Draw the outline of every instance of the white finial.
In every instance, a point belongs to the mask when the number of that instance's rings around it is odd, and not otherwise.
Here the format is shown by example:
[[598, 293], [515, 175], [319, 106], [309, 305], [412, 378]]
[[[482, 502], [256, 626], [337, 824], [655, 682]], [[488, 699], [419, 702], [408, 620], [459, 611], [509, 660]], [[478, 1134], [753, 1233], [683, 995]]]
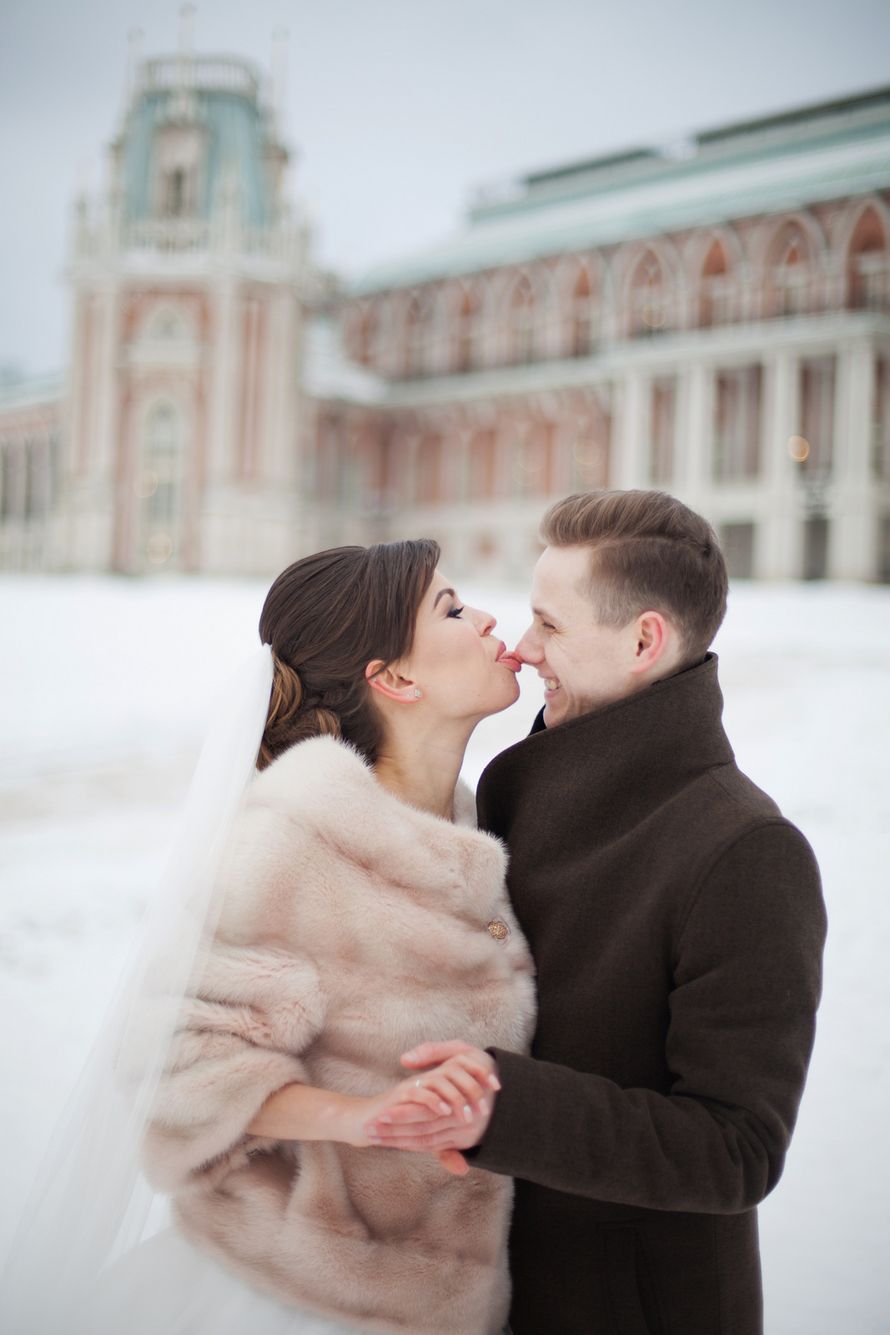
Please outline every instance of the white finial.
[[271, 76], [272, 90], [271, 100], [273, 112], [280, 125], [284, 116], [286, 95], [289, 33], [287, 28], [280, 26], [274, 30], [272, 37]]
[[136, 96], [140, 79], [140, 69], [144, 31], [138, 27], [132, 27], [128, 33], [128, 47], [123, 114], [125, 115], [130, 105]]
[[190, 54], [193, 46], [194, 22], [196, 11], [195, 4], [187, 3], [181, 6], [179, 12], [179, 51], [182, 56]]

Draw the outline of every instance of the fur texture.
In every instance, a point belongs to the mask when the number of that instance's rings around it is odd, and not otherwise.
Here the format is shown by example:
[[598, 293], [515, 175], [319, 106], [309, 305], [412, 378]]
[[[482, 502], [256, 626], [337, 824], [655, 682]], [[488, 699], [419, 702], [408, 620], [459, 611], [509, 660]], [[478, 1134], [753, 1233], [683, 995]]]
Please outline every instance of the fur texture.
[[[329, 1142], [279, 1142], [247, 1136], [245, 1129], [270, 1093], [295, 1080], [359, 1096], [378, 1093], [406, 1075], [398, 1056], [423, 1040], [462, 1037], [477, 1044], [527, 1052], [534, 1020], [532, 961], [505, 894], [505, 853], [497, 839], [476, 830], [473, 796], [459, 785], [455, 825], [403, 804], [381, 787], [358, 753], [332, 738], [314, 738], [293, 747], [256, 778], [226, 861], [224, 906], [198, 996], [190, 998], [145, 1144], [145, 1166], [154, 1184], [171, 1195], [183, 1232], [256, 1285], [299, 1305], [346, 1319], [367, 1330], [423, 1335], [488, 1335], [502, 1329], [508, 1308], [506, 1237], [512, 1193], [511, 1181], [476, 1170], [453, 1179], [431, 1157]], [[497, 917], [511, 928], [507, 940], [494, 940], [486, 925]]]

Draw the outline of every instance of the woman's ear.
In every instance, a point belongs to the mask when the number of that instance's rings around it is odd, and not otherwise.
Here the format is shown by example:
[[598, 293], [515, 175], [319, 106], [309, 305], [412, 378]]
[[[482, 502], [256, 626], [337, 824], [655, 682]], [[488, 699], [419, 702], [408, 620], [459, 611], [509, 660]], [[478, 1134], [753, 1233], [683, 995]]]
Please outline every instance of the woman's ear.
[[372, 660], [365, 669], [365, 677], [370, 687], [386, 697], [400, 703], [412, 703], [421, 698], [422, 692], [413, 682], [401, 676], [393, 665], [387, 665], [381, 660]]

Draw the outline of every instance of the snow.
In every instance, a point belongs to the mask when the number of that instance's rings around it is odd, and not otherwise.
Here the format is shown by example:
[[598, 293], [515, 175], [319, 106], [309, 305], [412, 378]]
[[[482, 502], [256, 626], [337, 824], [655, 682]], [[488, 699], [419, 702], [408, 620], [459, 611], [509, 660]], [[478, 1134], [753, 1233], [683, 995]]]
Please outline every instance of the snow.
[[[257, 582], [0, 577], [0, 617], [7, 648], [0, 661], [0, 1004], [7, 1019], [0, 1040], [7, 1095], [1, 1124], [8, 1151], [3, 1162], [0, 1250], [6, 1249], [22, 1200], [61, 1101], [72, 1083], [156, 876], [218, 683], [254, 644], [265, 587]], [[890, 971], [886, 960], [890, 914], [885, 875], [890, 808], [887, 756], [890, 724], [890, 589], [835, 585], [739, 586], [733, 589], [728, 617], [718, 641], [728, 729], [741, 767], [776, 798], [813, 843], [823, 871], [830, 923], [824, 999], [809, 1082], [783, 1181], [760, 1210], [768, 1335], [877, 1335], [890, 1330], [890, 1286], [887, 1279], [888, 1161]], [[522, 737], [537, 709], [540, 683], [526, 669], [520, 703], [476, 730], [464, 773], [473, 782], [492, 753]], [[499, 615], [499, 635], [513, 643], [525, 624], [526, 602], [521, 589], [463, 587], [460, 596]]]

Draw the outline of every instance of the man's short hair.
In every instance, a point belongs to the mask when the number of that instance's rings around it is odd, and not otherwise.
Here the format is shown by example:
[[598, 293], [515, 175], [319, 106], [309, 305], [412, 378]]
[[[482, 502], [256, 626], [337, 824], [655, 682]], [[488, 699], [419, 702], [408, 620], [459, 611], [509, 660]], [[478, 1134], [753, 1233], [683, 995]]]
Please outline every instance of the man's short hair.
[[589, 594], [600, 623], [621, 627], [646, 610], [660, 611], [671, 618], [682, 635], [684, 667], [702, 661], [725, 615], [728, 586], [726, 565], [715, 534], [708, 522], [675, 498], [663, 492], [646, 490], [602, 490], [574, 494], [552, 505], [541, 522], [542, 537], [551, 547], [586, 546], [591, 549]]

